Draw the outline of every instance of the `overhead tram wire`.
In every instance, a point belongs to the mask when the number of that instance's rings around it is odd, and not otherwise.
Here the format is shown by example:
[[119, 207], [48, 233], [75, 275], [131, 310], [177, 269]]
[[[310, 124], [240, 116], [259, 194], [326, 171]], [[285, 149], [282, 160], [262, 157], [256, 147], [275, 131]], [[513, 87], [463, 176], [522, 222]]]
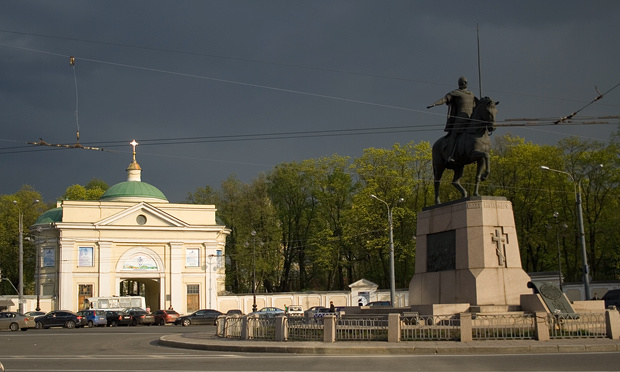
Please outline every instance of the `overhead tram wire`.
[[[310, 96], [314, 97], [341, 101], [391, 109], [428, 114], [426, 110], [408, 108], [406, 107], [383, 104], [372, 102], [333, 96], [307, 92], [296, 90], [243, 82], [200, 75], [184, 73], [166, 70], [114, 62], [94, 59], [79, 58], [85, 61], [135, 69], [139, 70], [155, 72], [185, 77], [194, 78], [244, 86], [265, 89], [282, 92]], [[70, 57], [62, 54], [43, 51], [31, 48], [22, 47], [1, 43], [0, 45], [29, 51], [65, 57]], [[583, 109], [601, 98], [605, 94], [616, 88], [620, 83], [615, 86], [579, 110], [568, 116], [562, 119], [565, 120], [574, 116]], [[558, 122], [562, 121], [561, 118]]]
[[176, 49], [169, 49], [111, 42], [73, 38], [51, 35], [47, 35], [15, 31], [0, 29], [0, 32], [18, 35], [30, 36], [88, 43], [133, 49], [160, 52], [218, 59], [234, 61], [254, 63], [268, 65], [326, 72], [344, 74], [356, 76], [375, 78], [433, 85], [447, 86], [447, 84], [390, 76], [326, 68], [269, 61], [246, 58], [226, 56], [205, 53], [185, 51]]
[[567, 120], [571, 119], [581, 111], [596, 102], [603, 98], [604, 96], [613, 90], [620, 86], [620, 83], [618, 83], [604, 93], [600, 93], [595, 85], [595, 89], [599, 95], [596, 97], [591, 101], [587, 104], [576, 111], [554, 122], [554, 124], [558, 124], [566, 121]]
[[[444, 124], [425, 124], [421, 125], [413, 125], [344, 129], [308, 131], [263, 133], [230, 135], [169, 138], [142, 139], [141, 143], [146, 146], [151, 145], [173, 145], [198, 143], [236, 142], [251, 141], [329, 137], [384, 134], [397, 133], [406, 133], [438, 131]], [[25, 145], [5, 148], [0, 148], [0, 154], [5, 154], [38, 151], [43, 151], [42, 147], [36, 150], [29, 145], [46, 146], [50, 149], [73, 148], [81, 148], [92, 150], [114, 152], [108, 149], [114, 147], [125, 146], [125, 140], [111, 141], [84, 142], [84, 145], [65, 145], [49, 144], [41, 139], [37, 142], [31, 142], [8, 140], [3, 141], [26, 144]], [[495, 127], [535, 127], [554, 126], [553, 122], [556, 118], [521, 118], [519, 119], [507, 119], [503, 122], [496, 123]], [[564, 125], [605, 124], [610, 124], [610, 120], [620, 120], [620, 116], [602, 116], [598, 117], [588, 117], [576, 118], [560, 123]], [[95, 146], [83, 146], [87, 144]]]
[[[247, 58], [226, 56], [204, 53], [187, 51], [175, 49], [171, 49], [152, 47], [136, 45], [84, 39], [24, 32], [0, 29], [0, 33], [30, 36], [88, 43], [133, 49], [161, 52], [219, 59], [253, 63], [268, 65], [326, 72], [344, 74], [355, 76], [367, 77], [432, 85], [443, 86], [449, 86], [452, 84], [434, 82], [422, 80], [375, 74], [311, 66], [291, 64]], [[526, 92], [516, 92], [506, 91], [503, 93], [536, 98], [554, 98]], [[2, 43], [0, 45], [3, 46], [56, 55], [61, 55]], [[555, 97], [558, 99], [566, 100], [568, 99]], [[579, 102], [576, 99], [571, 101]]]
[[[365, 132], [353, 133], [349, 130], [305, 132], [296, 132], [269, 134], [212, 137], [203, 137], [172, 139], [161, 139], [159, 143], [164, 144], [241, 141], [254, 140], [285, 139], [293, 138], [356, 135], [383, 133], [410, 132], [420, 131], [408, 126], [403, 126], [398, 129], [390, 128], [358, 129]], [[221, 82], [291, 93], [311, 96], [380, 107], [429, 114], [425, 111], [396, 106], [332, 96], [256, 84], [210, 77], [151, 68], [93, 59], [81, 58], [86, 61], [143, 70]], [[33, 145], [70, 148], [80, 148], [92, 150], [104, 150], [98, 147], [91, 147], [87, 148], [79, 144], [79, 122], [77, 116], [77, 89], [76, 91], [76, 123], [78, 127], [77, 137], [78, 141], [75, 145], [49, 144], [42, 140], [38, 142], [26, 142]], [[602, 98], [604, 94], [600, 94], [597, 98], [579, 110], [568, 116], [554, 122], [555, 123], [570, 124], [566, 121], [573, 118], [581, 110]], [[1, 45], [52, 55], [62, 56], [64, 55], [37, 50], [31, 48], [17, 47], [1, 43]], [[531, 123], [518, 124], [513, 122], [506, 124], [499, 123], [495, 126], [524, 126], [531, 125]], [[76, 59], [70, 56], [72, 67]], [[616, 88], [620, 83], [608, 90], [605, 94]], [[539, 123], [540, 126], [546, 123]], [[426, 131], [431, 129], [421, 129]], [[148, 140], [155, 142], [156, 140]]]

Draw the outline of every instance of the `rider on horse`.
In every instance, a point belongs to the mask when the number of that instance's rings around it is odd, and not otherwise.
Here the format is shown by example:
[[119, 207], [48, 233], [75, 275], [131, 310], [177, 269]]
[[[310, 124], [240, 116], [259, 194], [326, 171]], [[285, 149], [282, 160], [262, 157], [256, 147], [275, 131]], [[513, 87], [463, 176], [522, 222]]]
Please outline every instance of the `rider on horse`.
[[465, 129], [465, 127], [468, 123], [478, 99], [467, 88], [467, 78], [462, 76], [458, 80], [459, 88], [448, 93], [441, 99], [426, 107], [429, 108], [446, 103], [449, 107], [447, 122], [444, 131], [449, 133], [445, 136], [448, 140], [448, 163], [454, 163], [454, 154], [456, 147], [458, 137]]

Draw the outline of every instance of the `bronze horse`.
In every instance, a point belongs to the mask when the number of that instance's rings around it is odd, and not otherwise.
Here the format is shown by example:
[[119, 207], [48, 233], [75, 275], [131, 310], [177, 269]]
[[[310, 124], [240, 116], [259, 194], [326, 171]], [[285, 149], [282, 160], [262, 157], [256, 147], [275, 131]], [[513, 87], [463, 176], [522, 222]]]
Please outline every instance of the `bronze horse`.
[[496, 106], [500, 102], [494, 102], [490, 97], [484, 97], [479, 100], [474, 109], [469, 122], [464, 125], [464, 129], [457, 140], [453, 157], [455, 162], [447, 163], [449, 156], [447, 148], [448, 140], [446, 136], [439, 138], [432, 147], [432, 157], [434, 180], [435, 204], [440, 204], [439, 191], [441, 179], [445, 169], [452, 169], [454, 173], [452, 185], [461, 192], [463, 198], [467, 196], [467, 192], [460, 183], [464, 170], [465, 165], [477, 162], [477, 170], [474, 191], [475, 196], [479, 196], [479, 183], [487, 178], [490, 172], [490, 159], [489, 152], [491, 148], [490, 134], [495, 130], [495, 119], [497, 112]]

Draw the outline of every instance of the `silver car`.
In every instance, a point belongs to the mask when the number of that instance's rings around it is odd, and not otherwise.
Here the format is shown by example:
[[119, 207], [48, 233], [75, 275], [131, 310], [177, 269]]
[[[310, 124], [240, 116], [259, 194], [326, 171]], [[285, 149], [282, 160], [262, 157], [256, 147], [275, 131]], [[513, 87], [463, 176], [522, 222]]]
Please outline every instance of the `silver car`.
[[35, 328], [35, 324], [34, 317], [30, 317], [16, 312], [0, 312], [0, 329], [8, 329], [12, 331], [20, 330], [25, 331], [31, 328]]

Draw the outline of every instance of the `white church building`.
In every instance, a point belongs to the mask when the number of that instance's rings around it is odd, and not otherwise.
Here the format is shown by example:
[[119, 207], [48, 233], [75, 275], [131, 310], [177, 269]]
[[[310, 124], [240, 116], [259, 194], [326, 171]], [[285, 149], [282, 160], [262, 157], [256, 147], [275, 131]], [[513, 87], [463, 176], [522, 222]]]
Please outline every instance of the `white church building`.
[[225, 291], [225, 266], [224, 262], [225, 242], [230, 230], [216, 220], [215, 205], [171, 204], [159, 189], [141, 180], [141, 169], [136, 161], [135, 141], [133, 141], [133, 160], [127, 169], [127, 181], [111, 186], [98, 201], [59, 200], [57, 207], [42, 214], [30, 229], [35, 238], [38, 256], [37, 289], [41, 297], [51, 301], [51, 309], [79, 310], [88, 306], [87, 298], [132, 295], [145, 297], [147, 306], [152, 310], [172, 307], [180, 313], [188, 313], [201, 308], [217, 308], [217, 296]]

